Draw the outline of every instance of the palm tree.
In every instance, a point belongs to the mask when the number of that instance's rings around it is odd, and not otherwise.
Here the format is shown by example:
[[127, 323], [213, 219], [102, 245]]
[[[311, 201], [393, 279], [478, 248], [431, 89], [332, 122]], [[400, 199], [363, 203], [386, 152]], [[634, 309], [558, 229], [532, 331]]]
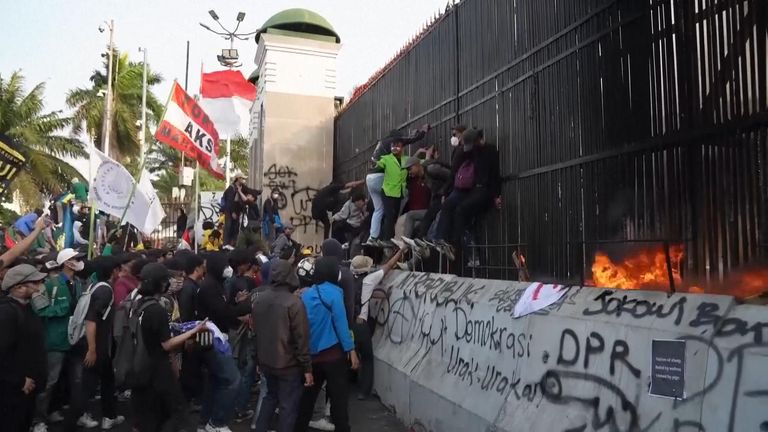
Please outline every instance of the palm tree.
[[[117, 160], [138, 159], [141, 150], [137, 125], [141, 117], [143, 63], [130, 61], [127, 54], [120, 54], [115, 50], [112, 76], [113, 94], [112, 121], [110, 139], [110, 156]], [[105, 99], [107, 84], [107, 63], [105, 62], [102, 70], [95, 70], [90, 78], [91, 86], [86, 88], [77, 88], [70, 91], [65, 102], [74, 110], [72, 130], [75, 135], [85, 132], [92, 137], [100, 149], [103, 142], [103, 129], [105, 113]], [[163, 111], [163, 104], [148, 90], [147, 95], [148, 121], [147, 140], [151, 139], [149, 126], [157, 123]], [[162, 82], [162, 76], [148, 69], [147, 80], [149, 88]]]
[[14, 71], [8, 79], [0, 75], [0, 132], [18, 140], [27, 156], [27, 166], [11, 186], [11, 193], [19, 192], [24, 206], [35, 206], [40, 204], [41, 193], [50, 195], [61, 192], [68, 186], [73, 178], [83, 178], [76, 169], [61, 158], [80, 158], [88, 156], [84, 144], [76, 138], [65, 136], [58, 133], [72, 124], [72, 119], [61, 115], [61, 111], [45, 112], [43, 95], [46, 84], [40, 82], [25, 94], [24, 77], [20, 71]]

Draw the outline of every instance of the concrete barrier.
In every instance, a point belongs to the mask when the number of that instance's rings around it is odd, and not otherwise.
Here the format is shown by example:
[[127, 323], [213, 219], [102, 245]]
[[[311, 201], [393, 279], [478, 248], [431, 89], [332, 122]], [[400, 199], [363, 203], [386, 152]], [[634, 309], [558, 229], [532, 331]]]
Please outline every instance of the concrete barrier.
[[[768, 307], [736, 304], [730, 296], [675, 294], [571, 287], [559, 302], [534, 314], [516, 319], [512, 317], [514, 306], [529, 284], [515, 282], [459, 278], [455, 276], [395, 271], [384, 284], [390, 296], [372, 305], [371, 312], [378, 322], [374, 340], [376, 393], [412, 430], [421, 432], [520, 431], [768, 431]], [[685, 399], [679, 400], [650, 396], [651, 342], [655, 339], [685, 340]]]

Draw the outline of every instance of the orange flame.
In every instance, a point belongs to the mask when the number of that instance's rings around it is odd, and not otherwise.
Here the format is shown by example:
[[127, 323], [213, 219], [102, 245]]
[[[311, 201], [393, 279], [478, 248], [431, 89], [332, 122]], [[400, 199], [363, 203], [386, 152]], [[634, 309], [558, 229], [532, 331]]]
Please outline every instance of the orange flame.
[[[591, 268], [593, 281], [596, 286], [623, 289], [649, 289], [665, 287], [669, 287], [669, 275], [664, 250], [644, 250], [626, 258], [623, 262], [616, 264], [603, 252], [597, 252]], [[682, 246], [671, 246], [670, 251], [673, 278], [676, 286], [680, 286], [682, 281], [679, 271], [681, 261], [684, 255]]]

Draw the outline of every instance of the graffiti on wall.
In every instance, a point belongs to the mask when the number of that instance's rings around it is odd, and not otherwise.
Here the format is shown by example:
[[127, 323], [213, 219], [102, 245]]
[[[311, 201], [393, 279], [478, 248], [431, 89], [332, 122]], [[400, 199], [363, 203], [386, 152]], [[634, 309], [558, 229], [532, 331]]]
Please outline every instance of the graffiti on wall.
[[276, 191], [278, 196], [277, 201], [277, 206], [284, 218], [294, 226], [297, 233], [323, 233], [322, 227], [311, 217], [311, 203], [318, 191], [316, 188], [306, 185], [299, 185], [299, 172], [292, 166], [272, 164], [264, 173], [265, 182], [264, 187], [266, 191]]
[[[761, 407], [768, 401], [768, 379], [763, 378], [768, 347], [768, 321], [756, 313], [739, 312], [729, 302], [691, 295], [667, 295], [573, 287], [555, 304], [526, 318], [514, 319], [510, 314], [527, 286], [511, 282], [464, 279], [451, 276], [419, 273], [399, 273], [377, 291], [381, 298], [370, 309], [378, 327], [374, 342], [377, 355], [417, 381], [432, 383], [435, 393], [467, 401], [467, 391], [483, 403], [470, 407], [492, 422], [499, 420], [512, 404], [529, 404], [569, 414], [560, 431], [715, 431], [768, 430], [768, 416]], [[658, 336], [669, 338], [671, 333], [688, 344], [687, 357], [694, 375], [684, 400], [660, 399], [648, 395], [651, 339]], [[702, 408], [705, 399], [722, 407], [716, 412]], [[434, 382], [434, 370], [440, 370], [440, 380]], [[533, 416], [529, 427], [535, 428], [537, 419]], [[431, 424], [427, 418], [417, 419], [423, 424]]]

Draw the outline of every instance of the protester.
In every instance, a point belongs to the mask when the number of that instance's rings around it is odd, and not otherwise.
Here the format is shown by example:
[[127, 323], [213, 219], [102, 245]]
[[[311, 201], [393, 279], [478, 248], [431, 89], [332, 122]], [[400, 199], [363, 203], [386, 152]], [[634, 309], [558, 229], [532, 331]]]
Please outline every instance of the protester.
[[413, 237], [414, 228], [425, 216], [429, 207], [431, 197], [431, 193], [425, 179], [425, 172], [420, 159], [412, 155], [403, 166], [408, 172], [408, 199], [404, 211], [403, 237]]
[[221, 250], [223, 244], [221, 231], [213, 229], [209, 232], [202, 246], [203, 250], [212, 252]]
[[[46, 422], [54, 388], [62, 375], [69, 377], [69, 387], [72, 388], [76, 385], [73, 380], [78, 371], [76, 365], [77, 361], [70, 354], [71, 347], [67, 336], [68, 324], [78, 299], [84, 289], [82, 280], [75, 275], [84, 269], [83, 255], [71, 249], [65, 249], [58, 253], [55, 263], [62, 269], [55, 277], [49, 277], [45, 285], [45, 295], [51, 300], [49, 305], [35, 312], [44, 320], [48, 366], [47, 384], [38, 396], [36, 407], [36, 424], [34, 432], [46, 432]], [[56, 419], [63, 420], [58, 413]], [[65, 371], [65, 365], [69, 366]]]
[[[43, 215], [43, 211], [38, 208], [32, 212], [20, 217], [13, 225], [12, 227], [19, 239], [23, 239], [29, 237], [33, 233], [37, 219]], [[37, 235], [33, 236], [36, 237]]]
[[311, 210], [312, 218], [322, 224], [324, 232], [323, 238], [327, 239], [330, 233], [331, 225], [328, 214], [337, 212], [342, 202], [340, 195], [345, 193], [349, 193], [352, 188], [362, 185], [365, 182], [361, 180], [349, 182], [345, 184], [334, 182], [320, 189], [316, 194], [312, 201]]
[[254, 303], [252, 317], [254, 324], [254, 338], [256, 342], [256, 360], [266, 379], [267, 393], [260, 408], [255, 426], [256, 432], [266, 432], [276, 408], [279, 408], [279, 420], [277, 432], [293, 432], [304, 387], [312, 386], [314, 382], [309, 352], [309, 330], [307, 317], [302, 300], [292, 294], [298, 287], [298, 280], [289, 261], [279, 259], [272, 264], [270, 286], [259, 295]]
[[241, 229], [237, 238], [236, 247], [245, 249], [255, 246], [261, 241], [261, 217], [257, 201], [257, 197], [261, 195], [261, 191], [248, 188], [246, 188], [244, 207], [244, 212], [246, 219], [246, 225]]
[[426, 158], [422, 165], [425, 173], [426, 183], [429, 188], [431, 194], [429, 207], [422, 219], [416, 226], [413, 236], [417, 238], [421, 238], [426, 237], [442, 206], [442, 202], [444, 197], [443, 192], [447, 183], [451, 178], [451, 166], [440, 161], [440, 155], [437, 146], [430, 146], [426, 152]]
[[0, 420], [3, 430], [25, 432], [29, 430], [32, 424], [36, 393], [46, 388], [46, 380], [48, 373], [44, 331], [42, 321], [33, 311], [38, 304], [33, 300], [43, 288], [42, 281], [47, 276], [28, 264], [22, 264], [12, 268], [6, 273], [0, 286], [4, 292], [0, 299]]
[[359, 255], [353, 258], [350, 267], [351, 271], [354, 275], [357, 295], [355, 299], [355, 321], [353, 325], [354, 339], [356, 349], [359, 353], [361, 362], [358, 385], [360, 393], [358, 395], [359, 400], [368, 398], [371, 394], [373, 388], [374, 370], [372, 335], [372, 323], [370, 313], [370, 301], [374, 291], [385, 277], [396, 265], [406, 250], [400, 249], [379, 269], [373, 272], [373, 261], [370, 257]]
[[[199, 284], [205, 276], [205, 260], [197, 254], [178, 252], [177, 257], [181, 262], [185, 276], [178, 298], [180, 322], [186, 322], [195, 321], [200, 319], [197, 312], [197, 295], [199, 288]], [[182, 354], [182, 365], [180, 379], [183, 391], [189, 400], [196, 401], [201, 397], [203, 380], [202, 367], [202, 354], [196, 345], [190, 343]]]
[[[204, 396], [200, 419], [207, 432], [229, 432], [227, 425], [234, 415], [235, 407], [234, 403], [239, 387], [241, 376], [231, 352], [224, 352], [214, 349], [202, 351], [203, 361], [207, 367], [210, 385]], [[212, 253], [207, 257], [206, 268], [207, 273], [201, 284], [197, 294], [198, 317], [208, 318], [222, 332], [226, 332], [229, 328], [238, 326], [241, 321], [246, 321], [251, 311], [251, 303], [245, 299], [234, 306], [226, 302], [224, 289], [225, 271], [227, 264], [227, 253]]]
[[160, 300], [170, 285], [171, 274], [166, 267], [158, 263], [149, 263], [143, 267], [140, 273], [141, 285], [137, 292], [141, 297], [133, 307], [133, 312], [137, 315], [143, 343], [147, 356], [146, 370], [133, 371], [142, 378], [132, 386], [131, 400], [134, 416], [134, 426], [140, 432], [169, 432], [182, 430], [187, 422], [188, 409], [186, 401], [169, 360], [169, 354], [180, 348], [198, 332], [206, 330], [207, 321], [202, 321], [192, 329], [172, 338], [168, 322], [168, 313], [161, 305]]
[[349, 384], [347, 376], [347, 359], [351, 360], [351, 366], [354, 371], [359, 367], [359, 362], [350, 333], [344, 306], [343, 293], [338, 285], [339, 263], [335, 257], [322, 257], [315, 262], [314, 279], [316, 284], [301, 295], [308, 316], [310, 332], [310, 351], [312, 362], [313, 384], [306, 389], [302, 397], [296, 426], [298, 430], [306, 430], [312, 415], [313, 408], [321, 386], [326, 383], [331, 402], [331, 416], [337, 432], [346, 432], [350, 431], [348, 408]]
[[177, 210], [179, 210], [179, 215], [176, 222], [176, 234], [177, 238], [181, 239], [186, 228], [187, 220], [187, 216], [183, 208], [181, 207]]
[[5, 268], [30, 249], [34, 243], [36, 238], [43, 230], [47, 226], [51, 224], [50, 220], [46, 218], [38, 218], [34, 223], [33, 230], [30, 235], [14, 245], [12, 248], [0, 255], [0, 271]]
[[391, 245], [390, 240], [394, 237], [395, 231], [395, 225], [401, 209], [401, 200], [405, 192], [407, 172], [403, 166], [407, 158], [402, 155], [403, 147], [403, 143], [401, 138], [395, 138], [391, 146], [391, 153], [384, 156], [378, 161], [377, 166], [384, 169], [384, 178], [382, 188], [382, 202], [384, 210], [384, 216], [380, 233], [380, 239], [386, 247]]
[[[241, 377], [240, 387], [235, 398], [235, 421], [243, 421], [253, 416], [254, 412], [248, 409], [251, 388], [255, 380], [255, 364], [253, 360], [253, 352], [251, 328], [251, 320], [244, 320], [236, 326], [229, 328], [229, 340], [232, 347], [233, 356], [236, 360]], [[255, 259], [251, 252], [245, 249], [236, 249], [229, 254], [229, 263], [234, 275], [225, 282], [227, 300], [233, 306], [242, 301], [247, 301], [251, 299], [251, 295], [256, 286], [252, 278], [247, 275], [251, 268]]]
[[336, 258], [339, 265], [339, 272], [340, 276], [337, 284], [342, 289], [347, 321], [351, 325], [354, 321], [354, 312], [355, 290], [354, 277], [348, 265], [344, 265], [345, 253], [341, 244], [336, 239], [326, 239], [321, 246], [323, 257], [332, 257]]
[[[114, 286], [114, 305], [117, 306], [134, 290], [138, 287], [140, 283], [139, 276], [144, 266], [150, 263], [150, 260], [143, 258], [131, 261], [123, 265], [120, 276], [116, 280]], [[126, 271], [126, 267], [129, 269]]]
[[228, 186], [223, 195], [221, 211], [225, 218], [224, 220], [223, 241], [224, 245], [234, 246], [236, 240], [239, 233], [240, 223], [240, 218], [243, 212], [246, 199], [243, 191], [246, 181], [245, 176], [240, 172], [236, 172], [233, 177], [232, 184]]
[[283, 227], [279, 212], [280, 206], [279, 204], [281, 193], [278, 189], [273, 189], [270, 194], [269, 198], [265, 200], [263, 205], [262, 226], [262, 236], [264, 240], [270, 243], [276, 239], [277, 235], [281, 232]]
[[273, 258], [281, 256], [283, 251], [289, 248], [299, 249], [299, 244], [292, 239], [292, 235], [294, 231], [294, 227], [290, 224], [286, 224], [283, 231], [272, 244], [271, 251], [271, 255]]
[[351, 242], [353, 238], [357, 237], [361, 233], [362, 224], [367, 217], [366, 206], [366, 195], [362, 191], [353, 193], [349, 200], [347, 200], [340, 210], [332, 216], [333, 225], [332, 236], [341, 243]]

